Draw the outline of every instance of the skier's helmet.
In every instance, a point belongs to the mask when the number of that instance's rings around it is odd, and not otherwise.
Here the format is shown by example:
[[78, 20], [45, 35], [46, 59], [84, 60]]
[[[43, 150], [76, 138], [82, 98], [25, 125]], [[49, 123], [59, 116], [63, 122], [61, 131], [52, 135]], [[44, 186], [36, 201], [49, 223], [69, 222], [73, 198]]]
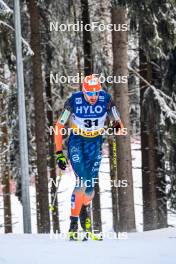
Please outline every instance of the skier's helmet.
[[97, 102], [100, 90], [101, 90], [101, 85], [98, 78], [95, 75], [91, 74], [93, 75], [86, 76], [84, 80], [83, 79], [82, 90], [83, 92], [87, 101], [91, 104], [93, 105], [94, 104]]
[[87, 76], [84, 78], [82, 88], [83, 92], [99, 92], [101, 89], [101, 85], [98, 78], [93, 74], [88, 76]]

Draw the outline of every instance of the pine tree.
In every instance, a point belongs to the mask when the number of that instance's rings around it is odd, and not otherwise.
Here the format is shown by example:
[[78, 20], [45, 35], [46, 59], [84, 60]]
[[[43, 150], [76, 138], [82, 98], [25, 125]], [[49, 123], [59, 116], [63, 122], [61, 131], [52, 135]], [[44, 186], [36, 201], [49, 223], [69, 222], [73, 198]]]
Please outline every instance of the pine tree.
[[[49, 1], [45, 1], [45, 5], [40, 8], [40, 15], [44, 26], [43, 29], [44, 34], [42, 36], [43, 49], [45, 50], [44, 58], [45, 82], [46, 99], [47, 107], [47, 115], [48, 131], [50, 127], [54, 125], [53, 108], [53, 101], [51, 88], [50, 77], [50, 73], [52, 69], [53, 51], [53, 49], [51, 45], [51, 33], [49, 30], [49, 22], [51, 18], [50, 19], [49, 11], [52, 6]], [[53, 206], [54, 210], [52, 210], [52, 214], [53, 230], [54, 233], [60, 233], [59, 219], [58, 210], [58, 200], [56, 194], [57, 190], [56, 181], [57, 177], [56, 176], [56, 170], [55, 153], [54, 140], [53, 135], [48, 134], [48, 148], [50, 175], [50, 179], [52, 179], [51, 194], [51, 203]]]
[[[133, 188], [132, 169], [131, 148], [130, 142], [129, 113], [129, 108], [128, 87], [128, 83], [114, 83], [113, 87], [115, 104], [119, 106], [119, 110], [121, 114], [121, 119], [128, 131], [128, 134], [125, 136], [119, 136], [116, 141], [117, 143], [117, 161], [118, 179], [122, 181], [123, 180], [127, 180], [128, 184], [127, 188], [119, 188], [118, 192], [119, 210], [119, 231], [135, 231], [135, 220], [134, 207]], [[128, 68], [127, 64], [128, 60], [127, 50], [128, 44], [128, 36], [127, 31], [112, 31], [113, 57], [113, 76], [128, 76]], [[127, 24], [127, 11], [125, 7], [117, 5], [114, 1], [112, 9], [112, 24], [116, 25], [121, 24]]]
[[10, 79], [14, 73], [14, 63], [10, 57], [9, 53], [14, 55], [14, 51], [12, 47], [13, 40], [13, 36], [9, 35], [9, 30], [11, 26], [12, 18], [12, 10], [4, 1], [0, 1], [0, 17], [1, 21], [0, 26], [0, 40], [1, 38], [0, 47], [0, 114], [1, 112], [0, 119], [0, 177], [0, 181], [2, 188], [3, 204], [4, 226], [4, 233], [12, 233], [12, 223], [11, 200], [11, 196], [10, 181], [12, 177], [17, 178], [18, 175], [16, 173], [12, 174], [11, 167], [12, 169], [12, 164], [10, 158], [10, 154], [11, 132], [11, 119], [9, 115], [9, 102], [11, 98], [10, 92], [12, 87]]
[[[92, 41], [91, 32], [86, 30], [83, 30], [83, 41], [84, 59], [84, 72], [85, 76], [92, 74], [92, 66], [93, 68], [92, 61]], [[85, 24], [90, 24], [89, 7], [88, 0], [81, 0], [81, 8], [82, 16], [83, 26], [87, 25]]]
[[7, 118], [7, 106], [5, 97], [8, 95], [4, 92], [0, 95], [0, 99], [1, 125], [1, 136], [0, 140], [1, 144], [0, 149], [1, 149], [0, 158], [1, 156], [0, 163], [2, 176], [1, 181], [3, 193], [4, 216], [4, 223], [5, 233], [11, 233], [12, 231], [12, 225], [11, 204], [10, 183], [9, 157], [8, 152], [8, 143], [9, 145], [8, 139]]
[[[144, 208], [143, 207], [144, 219], [144, 230], [157, 229], [155, 228], [167, 227], [167, 208], [166, 185], [164, 157], [165, 155], [163, 146], [164, 134], [164, 129], [160, 126], [161, 118], [161, 110], [155, 97], [152, 90], [146, 87], [142, 81], [141, 84], [141, 93], [140, 97], [141, 105], [141, 137], [142, 159], [143, 198], [143, 202]], [[139, 40], [140, 50], [139, 54], [140, 62], [140, 69], [141, 75], [157, 88], [162, 90], [163, 76], [161, 70], [159, 72], [158, 68], [162, 69], [161, 61], [162, 61], [168, 51], [168, 48], [172, 41], [168, 30], [167, 34], [168, 36], [167, 43], [169, 44], [166, 49], [166, 33], [164, 29], [169, 28], [168, 22], [165, 19], [170, 11], [166, 11], [168, 7], [164, 1], [161, 6], [161, 15], [159, 14], [156, 3], [152, 2], [143, 4], [143, 12], [141, 5], [139, 8], [144, 15], [142, 20], [139, 15]], [[150, 19], [153, 23], [149, 26], [149, 20], [148, 15], [149, 13]], [[146, 46], [146, 37], [147, 35], [149, 45]], [[164, 18], [163, 12], [167, 14]]]
[[[142, 159], [143, 196], [144, 210], [144, 230], [165, 227], [167, 226], [167, 202], [166, 193], [165, 162], [166, 154], [163, 143], [165, 140], [163, 125], [159, 125], [165, 120], [162, 120], [163, 114], [161, 104], [159, 104], [160, 99], [153, 92], [151, 88], [145, 82], [141, 81], [141, 91], [140, 95], [141, 113], [141, 137]], [[122, 2], [128, 5], [131, 21], [131, 28], [139, 31], [139, 45], [140, 71], [141, 75], [159, 90], [163, 89], [163, 84], [165, 75], [162, 71], [163, 65], [163, 61], [165, 60], [169, 50], [172, 49], [175, 37], [173, 33], [174, 28], [175, 4], [173, 0], [165, 1], [127, 1]]]
[[38, 172], [36, 176], [36, 191], [37, 207], [38, 233], [49, 233], [50, 231], [49, 204], [48, 199], [48, 190], [47, 167], [47, 159], [46, 140], [46, 136], [45, 132], [46, 122], [44, 102], [43, 93], [44, 93], [43, 86], [41, 63], [41, 56], [40, 33], [40, 28], [38, 6], [36, 0], [29, 0], [30, 25], [31, 27], [31, 47], [34, 52], [34, 56], [32, 58], [33, 89], [34, 100], [35, 122], [36, 143], [37, 161], [37, 168]]

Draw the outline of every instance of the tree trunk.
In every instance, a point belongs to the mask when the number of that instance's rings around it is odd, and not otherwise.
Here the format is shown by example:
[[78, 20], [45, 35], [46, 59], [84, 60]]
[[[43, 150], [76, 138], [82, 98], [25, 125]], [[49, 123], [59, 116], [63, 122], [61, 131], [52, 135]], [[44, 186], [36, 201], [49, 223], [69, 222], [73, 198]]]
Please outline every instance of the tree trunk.
[[[79, 44], [81, 41], [81, 33], [80, 31], [76, 31], [75, 33], [76, 39], [76, 52], [77, 64], [77, 68], [79, 75], [79, 88], [80, 92], [82, 90], [81, 75], [82, 71], [81, 66], [81, 48]], [[75, 2], [74, 0], [72, 3], [73, 7], [74, 21], [75, 25], [77, 23], [78, 19], [77, 10], [79, 11], [78, 7]], [[81, 22], [80, 20], [79, 22]]]
[[[44, 47], [46, 52], [45, 74], [45, 83], [46, 99], [48, 104], [47, 111], [47, 115], [48, 127], [50, 127], [54, 125], [53, 114], [53, 106], [51, 88], [50, 77], [50, 73], [52, 69], [53, 51], [52, 53], [53, 50], [50, 44], [51, 42], [51, 33], [49, 30], [49, 15], [50, 5], [52, 5], [50, 1], [45, 1], [45, 5], [41, 10], [40, 8], [40, 13], [44, 27], [45, 33], [42, 38], [44, 42], [45, 43], [46, 43]], [[56, 233], [60, 233], [59, 219], [58, 206], [58, 201], [57, 194], [55, 198], [55, 195], [57, 191], [56, 182], [56, 171], [55, 152], [54, 139], [53, 135], [48, 134], [48, 138], [49, 152], [48, 150], [49, 157], [50, 179], [52, 180], [51, 191], [51, 203], [53, 206], [54, 210], [50, 211], [52, 212], [52, 216], [53, 232]]]
[[[128, 87], [128, 83], [114, 83], [113, 88], [114, 94], [114, 98], [116, 105], [118, 105], [122, 120], [124, 124], [128, 131], [128, 134], [125, 136], [117, 136], [117, 150], [118, 156], [117, 161], [118, 165], [117, 169], [118, 173], [118, 181], [127, 180], [128, 186], [124, 188], [118, 188], [119, 214], [119, 231], [126, 232], [135, 231], [135, 220], [134, 205], [133, 188], [132, 165], [131, 151], [130, 134], [129, 109]], [[127, 67], [128, 59], [128, 55], [127, 51], [128, 43], [128, 35], [127, 31], [112, 31], [113, 55], [113, 76], [128, 76], [128, 65]], [[116, 6], [112, 8], [112, 24], [116, 24], [118, 28], [118, 24], [128, 24], [127, 16], [127, 12], [125, 8]]]
[[[152, 142], [152, 138], [150, 135], [150, 152], [149, 149], [149, 141], [148, 143], [149, 132], [147, 126], [146, 118], [144, 117], [146, 114], [145, 110], [143, 106], [144, 94], [146, 88], [143, 88], [147, 85], [141, 80], [140, 81], [140, 89], [141, 87], [140, 94], [141, 116], [141, 138], [142, 160], [142, 182], [143, 190], [142, 188], [143, 194], [143, 225], [144, 231], [149, 230], [156, 229], [157, 223], [157, 212], [156, 189], [156, 175], [155, 175], [153, 166], [154, 156], [153, 149], [154, 151], [154, 142]], [[147, 62], [147, 59], [142, 49], [141, 48], [139, 52], [140, 68], [140, 73], [142, 77], [149, 81], [149, 66]], [[151, 156], [150, 169], [149, 166], [149, 158], [150, 154]]]
[[35, 130], [36, 140], [37, 162], [37, 166], [38, 172], [36, 178], [36, 189], [37, 193], [36, 197], [37, 201], [38, 223], [38, 233], [49, 233], [50, 231], [49, 203], [48, 200], [48, 189], [47, 166], [47, 161], [46, 138], [45, 132], [46, 128], [46, 123], [44, 102], [43, 93], [43, 88], [41, 56], [40, 37], [40, 30], [38, 9], [37, 0], [29, 0], [30, 25], [31, 29], [31, 47], [34, 52], [34, 56], [32, 58], [32, 63], [33, 85], [34, 104], [35, 112]]
[[[93, 67], [92, 62], [92, 42], [91, 31], [89, 31], [83, 30], [83, 41], [84, 59], [84, 72], [85, 76], [92, 74]], [[88, 0], [81, 0], [82, 17], [83, 25], [84, 27], [86, 24], [90, 24], [89, 8], [88, 4]]]
[[[154, 101], [154, 95], [152, 91], [148, 92], [148, 96], [145, 96], [146, 89], [144, 82], [140, 79], [140, 86], [141, 88], [140, 93], [141, 115], [141, 138], [142, 160], [142, 166], [143, 206], [143, 225], [144, 231], [151, 230], [167, 226], [167, 218], [166, 197], [165, 186], [166, 188], [164, 170], [162, 159], [162, 153], [159, 151], [160, 147], [158, 141], [159, 140], [158, 136], [157, 129], [159, 129], [159, 124], [157, 124], [157, 114], [159, 110], [156, 106], [156, 104]], [[153, 82], [153, 69], [152, 64], [148, 62], [143, 50], [141, 48], [139, 53], [140, 63], [140, 73], [142, 77], [152, 84]]]
[[3, 101], [4, 99], [2, 95], [1, 94], [0, 103], [0, 111], [2, 115], [1, 116], [1, 125], [2, 123], [1, 130], [1, 134], [2, 138], [1, 143], [1, 149], [0, 147], [2, 154], [3, 152], [5, 153], [1, 155], [1, 163], [2, 179], [1, 183], [3, 187], [2, 189], [3, 191], [3, 196], [4, 214], [4, 225], [5, 233], [12, 233], [12, 223], [11, 208], [10, 189], [10, 179], [8, 161], [8, 150], [7, 152], [8, 144], [8, 134], [7, 127], [6, 123], [7, 123], [6, 115], [5, 111], [6, 113], [5, 105]]
[[[52, 204], [54, 208], [54, 210], [52, 210], [52, 214], [53, 230], [54, 233], [60, 233], [59, 219], [58, 208], [58, 199], [56, 195], [55, 201], [54, 198], [57, 191], [57, 188], [55, 184], [53, 183], [56, 183], [56, 174], [55, 151], [53, 135], [48, 134], [49, 140], [49, 159], [50, 175], [50, 179], [52, 179], [51, 194], [51, 204]], [[48, 75], [46, 71], [46, 96], [51, 109], [52, 109], [52, 102], [51, 89], [49, 76], [49, 72], [48, 71]], [[53, 119], [53, 114], [51, 110], [48, 110], [47, 112], [48, 124], [49, 127], [54, 125], [53, 124], [54, 120]], [[53, 200], [54, 200], [54, 204], [53, 205]]]
[[[156, 182], [156, 186], [157, 208], [157, 215], [158, 219], [157, 224], [157, 228], [165, 228], [168, 226], [167, 223], [167, 204], [166, 183], [166, 179], [165, 158], [164, 143], [164, 138], [165, 134], [163, 129], [160, 125], [161, 116], [161, 112], [160, 108], [157, 103], [154, 99], [154, 95], [152, 91], [151, 96], [148, 101], [149, 101], [148, 106], [151, 102], [151, 98], [153, 98], [154, 102], [153, 103], [153, 108], [151, 112], [151, 114], [154, 119], [154, 127], [153, 131], [155, 143], [156, 166], [156, 176], [157, 174]], [[152, 84], [159, 89], [161, 89], [162, 85], [162, 78], [161, 74], [159, 74], [158, 70], [154, 63], [160, 64], [160, 60], [156, 60], [151, 64], [152, 72]], [[156, 113], [156, 115], [154, 114], [152, 113]]]

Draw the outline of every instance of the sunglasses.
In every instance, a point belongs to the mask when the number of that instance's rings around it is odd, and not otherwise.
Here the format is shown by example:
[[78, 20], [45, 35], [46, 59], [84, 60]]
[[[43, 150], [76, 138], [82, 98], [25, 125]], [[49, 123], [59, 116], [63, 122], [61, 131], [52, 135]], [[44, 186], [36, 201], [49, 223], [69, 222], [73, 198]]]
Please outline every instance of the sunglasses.
[[99, 92], [87, 92], [85, 93], [89, 96], [98, 96], [99, 94]]

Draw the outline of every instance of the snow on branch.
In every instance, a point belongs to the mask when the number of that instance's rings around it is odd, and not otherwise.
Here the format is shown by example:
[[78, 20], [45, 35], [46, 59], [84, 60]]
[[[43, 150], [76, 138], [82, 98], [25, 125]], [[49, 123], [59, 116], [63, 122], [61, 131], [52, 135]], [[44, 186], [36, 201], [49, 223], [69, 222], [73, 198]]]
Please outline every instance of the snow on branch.
[[2, 93], [2, 90], [9, 90], [9, 86], [6, 84], [0, 81], [0, 90]]
[[[30, 46], [26, 40], [22, 37], [21, 38], [22, 42], [25, 46], [27, 50], [27, 54], [26, 52], [27, 56], [30, 55], [28, 56], [33, 56], [34, 54], [34, 53], [30, 47]], [[9, 28], [10, 29], [15, 32], [15, 29], [11, 26], [4, 22], [5, 21], [0, 20], [0, 24], [2, 24], [4, 26]]]
[[175, 123], [176, 121], [176, 104], [173, 99], [174, 98], [170, 97], [167, 95], [162, 91], [158, 89], [154, 86], [152, 85], [145, 79], [133, 68], [129, 66], [128, 67], [130, 71], [131, 71], [137, 76], [153, 91], [155, 98], [157, 101], [163, 114], [164, 114], [165, 119], [168, 118], [170, 119], [171, 123]]
[[13, 10], [9, 8], [7, 4], [2, 0], [0, 0], [0, 13], [8, 14], [12, 14], [13, 12]]
[[[152, 88], [153, 92], [154, 92], [155, 98], [158, 102], [161, 110], [165, 115], [165, 118], [169, 118], [171, 122], [172, 123], [176, 123], [176, 104], [174, 103], [172, 98], [170, 98], [161, 91], [157, 89], [153, 86], [149, 88]], [[173, 107], [174, 109], [174, 110], [172, 109]]]
[[[8, 153], [10, 149], [10, 146], [8, 146], [4, 151], [0, 152], [0, 155], [4, 155], [7, 151]], [[2, 124], [1, 125], [2, 127]]]

